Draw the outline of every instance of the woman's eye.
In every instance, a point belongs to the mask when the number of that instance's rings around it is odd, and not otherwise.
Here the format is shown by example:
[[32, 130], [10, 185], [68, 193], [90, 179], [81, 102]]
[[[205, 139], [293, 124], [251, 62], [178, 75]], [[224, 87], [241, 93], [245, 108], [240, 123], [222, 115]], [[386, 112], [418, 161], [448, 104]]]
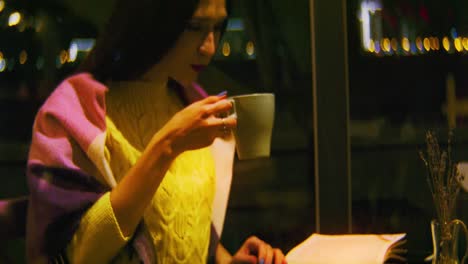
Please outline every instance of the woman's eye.
[[206, 24], [195, 22], [190, 22], [186, 24], [186, 29], [190, 31], [205, 32], [211, 32], [209, 31], [220, 32], [223, 28], [224, 24], [223, 22], [217, 23], [213, 25]]
[[215, 25], [214, 30], [217, 31], [221, 31], [223, 29], [224, 23], [219, 23]]
[[192, 31], [201, 31], [203, 28], [201, 24], [195, 23], [190, 23], [186, 24], [186, 29]]

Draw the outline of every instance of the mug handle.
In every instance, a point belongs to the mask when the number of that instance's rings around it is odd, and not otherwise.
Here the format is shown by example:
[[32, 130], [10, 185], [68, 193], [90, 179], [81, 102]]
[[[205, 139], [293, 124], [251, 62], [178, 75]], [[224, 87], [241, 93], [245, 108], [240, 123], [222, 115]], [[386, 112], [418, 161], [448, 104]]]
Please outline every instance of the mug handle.
[[458, 219], [455, 219], [451, 221], [450, 224], [454, 225], [458, 225], [462, 226], [465, 236], [466, 246], [465, 253], [462, 259], [461, 264], [464, 264], [466, 260], [468, 257], [468, 229], [464, 222]]
[[232, 108], [228, 115], [228, 116], [232, 116], [237, 117], [237, 115], [235, 100], [231, 98], [227, 98], [226, 100], [230, 101], [232, 106]]

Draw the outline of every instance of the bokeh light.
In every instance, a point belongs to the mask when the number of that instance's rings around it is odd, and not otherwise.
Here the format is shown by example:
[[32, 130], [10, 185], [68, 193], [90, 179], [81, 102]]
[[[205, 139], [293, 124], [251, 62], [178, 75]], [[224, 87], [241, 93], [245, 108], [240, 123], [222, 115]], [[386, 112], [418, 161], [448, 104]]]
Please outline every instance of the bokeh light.
[[392, 38], [391, 43], [392, 50], [395, 52], [397, 52], [398, 48], [398, 42], [396, 38]]
[[76, 60], [78, 56], [78, 45], [76, 43], [72, 43], [70, 46], [67, 56], [67, 58], [68, 62], [72, 62], [76, 61]]
[[0, 72], [4, 72], [6, 70], [7, 66], [6, 60], [4, 58], [0, 58]]
[[389, 38], [384, 38], [382, 41], [382, 49], [383, 51], [388, 53], [389, 52], [391, 51], [391, 43]]
[[430, 51], [431, 47], [431, 42], [429, 38], [424, 38], [423, 43], [424, 47], [427, 52]]
[[10, 14], [8, 21], [8, 25], [10, 26], [14, 26], [18, 25], [21, 21], [22, 18], [20, 13], [18, 12], [14, 12]]
[[255, 47], [252, 41], [248, 41], [246, 45], [246, 53], [250, 56], [254, 55], [255, 51]]
[[60, 58], [60, 62], [61, 64], [65, 64], [69, 59], [69, 54], [66, 50], [62, 50], [60, 53], [59, 58]]
[[464, 47], [465, 51], [468, 51], [468, 38], [466, 37], [465, 36], [462, 40], [462, 46]]
[[450, 51], [451, 47], [450, 41], [448, 37], [444, 37], [442, 41], [443, 46], [446, 51]]
[[381, 51], [381, 45], [379, 41], [376, 41], [374, 44], [375, 48], [374, 49], [376, 54], [379, 54]]
[[20, 53], [19, 59], [19, 63], [22, 65], [23, 65], [27, 62], [28, 56], [27, 52], [24, 50], [23, 49]]
[[229, 56], [231, 52], [231, 48], [229, 43], [228, 42], [224, 42], [223, 45], [222, 50], [222, 54], [226, 57], [228, 57]]
[[402, 38], [402, 47], [404, 51], [409, 52], [410, 50], [410, 42], [408, 38], [407, 37], [403, 37], [405, 38]]
[[416, 40], [416, 46], [419, 51], [422, 52], [424, 51], [424, 48], [422, 39], [419, 37], [417, 37]]
[[439, 38], [435, 37], [431, 37], [430, 39], [431, 45], [431, 49], [434, 50], [439, 50], [440, 48], [440, 43]]
[[462, 39], [458, 37], [458, 38], [455, 39], [454, 42], [455, 49], [459, 52], [462, 52], [463, 50]]
[[370, 38], [369, 42], [368, 51], [372, 53], [375, 52], [375, 44], [372, 38], [371, 40]]

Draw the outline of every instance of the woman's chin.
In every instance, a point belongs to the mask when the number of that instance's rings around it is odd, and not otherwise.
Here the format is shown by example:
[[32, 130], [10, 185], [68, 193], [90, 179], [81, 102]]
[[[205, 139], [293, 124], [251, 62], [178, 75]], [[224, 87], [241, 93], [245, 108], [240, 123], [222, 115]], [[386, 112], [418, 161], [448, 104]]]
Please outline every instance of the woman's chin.
[[169, 78], [178, 84], [184, 87], [188, 87], [192, 85], [192, 83], [196, 82], [196, 79], [195, 78], [191, 79], [181, 79]]

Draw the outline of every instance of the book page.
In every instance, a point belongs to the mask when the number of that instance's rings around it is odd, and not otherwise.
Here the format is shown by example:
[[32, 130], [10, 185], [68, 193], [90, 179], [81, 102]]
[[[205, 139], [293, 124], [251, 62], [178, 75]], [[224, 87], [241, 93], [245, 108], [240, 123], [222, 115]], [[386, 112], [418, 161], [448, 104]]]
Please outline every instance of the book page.
[[290, 251], [286, 256], [286, 258], [289, 264], [333, 264], [337, 263], [358, 264], [382, 264], [387, 258], [402, 258], [397, 255], [391, 255], [392, 248], [403, 243], [402, 239], [407, 235], [403, 233], [401, 234], [360, 234], [338, 235], [331, 235], [313, 234], [308, 238]]

